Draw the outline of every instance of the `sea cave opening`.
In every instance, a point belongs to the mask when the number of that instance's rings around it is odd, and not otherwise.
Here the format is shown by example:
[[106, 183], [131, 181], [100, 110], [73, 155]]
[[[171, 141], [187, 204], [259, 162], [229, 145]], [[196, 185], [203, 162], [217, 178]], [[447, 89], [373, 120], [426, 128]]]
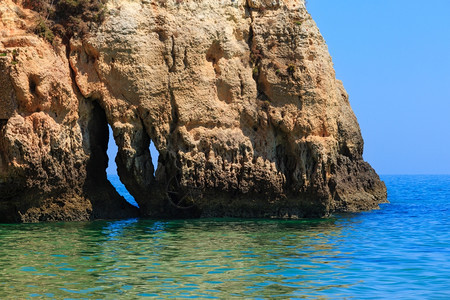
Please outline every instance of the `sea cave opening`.
[[138, 203], [136, 202], [134, 198], [129, 192], [125, 186], [121, 181], [119, 176], [117, 172], [117, 166], [115, 160], [118, 150], [118, 148], [115, 142], [112, 129], [108, 123], [109, 137], [107, 150], [108, 162], [108, 166], [106, 170], [108, 180], [109, 180], [119, 194], [124, 197], [127, 202], [136, 207], [139, 207]]
[[[125, 200], [134, 206], [139, 207], [139, 206], [135, 199], [129, 192], [125, 186], [121, 181], [119, 176], [117, 172], [117, 166], [115, 160], [116, 155], [117, 157], [118, 148], [115, 142], [112, 129], [108, 123], [109, 137], [108, 146], [107, 150], [108, 162], [108, 166], [106, 170], [107, 176], [108, 179], [115, 188], [120, 195], [125, 198]], [[154, 145], [153, 141], [150, 141], [149, 149], [151, 156], [154, 169], [153, 175], [155, 176], [158, 164], [159, 152]]]
[[153, 140], [151, 140], [150, 143], [149, 148], [152, 160], [152, 163], [154, 167], [154, 171], [153, 175], [155, 176], [158, 165], [159, 152], [156, 148], [153, 142]]

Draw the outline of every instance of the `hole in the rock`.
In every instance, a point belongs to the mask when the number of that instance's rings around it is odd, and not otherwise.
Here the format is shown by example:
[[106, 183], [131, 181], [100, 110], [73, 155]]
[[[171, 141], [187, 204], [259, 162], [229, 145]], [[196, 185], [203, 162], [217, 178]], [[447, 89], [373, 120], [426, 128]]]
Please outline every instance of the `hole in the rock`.
[[151, 139], [149, 148], [152, 160], [152, 163], [154, 167], [154, 174], [155, 176], [156, 172], [158, 165], [159, 152], [156, 148], [152, 140]]
[[133, 196], [129, 193], [125, 186], [121, 181], [117, 173], [117, 166], [115, 160], [118, 150], [118, 148], [115, 142], [112, 130], [108, 123], [109, 135], [108, 147], [107, 151], [108, 159], [109, 160], [107, 170], [106, 169], [108, 179], [115, 188], [118, 193], [125, 198], [127, 202], [134, 206], [139, 207]]
[[30, 78], [29, 81], [29, 89], [30, 93], [35, 94], [36, 92], [37, 85], [34, 79], [32, 78]]

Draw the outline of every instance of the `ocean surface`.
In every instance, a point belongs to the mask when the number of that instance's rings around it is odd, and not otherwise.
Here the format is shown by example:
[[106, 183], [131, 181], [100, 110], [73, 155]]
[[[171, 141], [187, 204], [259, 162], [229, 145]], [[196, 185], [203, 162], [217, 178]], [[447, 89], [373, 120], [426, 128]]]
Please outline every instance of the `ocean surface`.
[[324, 219], [302, 220], [271, 220], [211, 219], [166, 221], [133, 219], [117, 221], [103, 221], [68, 223], [24, 224], [0, 224], [0, 299], [137, 299], [152, 297], [156, 299], [183, 298], [218, 299], [344, 299], [450, 299], [450, 176], [382, 176], [388, 187], [390, 204], [383, 204], [380, 210], [354, 214], [343, 214]]

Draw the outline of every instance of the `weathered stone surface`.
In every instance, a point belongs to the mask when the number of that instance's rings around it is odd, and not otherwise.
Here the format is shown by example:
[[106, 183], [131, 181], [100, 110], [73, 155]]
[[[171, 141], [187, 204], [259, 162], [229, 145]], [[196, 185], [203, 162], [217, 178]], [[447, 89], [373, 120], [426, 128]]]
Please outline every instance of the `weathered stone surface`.
[[[86, 220], [95, 217], [118, 217], [136, 215], [136, 211], [118, 194], [107, 180], [105, 170], [107, 163], [106, 149], [108, 140], [107, 134], [108, 130], [102, 111], [94, 108], [99, 105], [80, 97], [73, 82], [65, 47], [59, 43], [52, 46], [35, 36], [27, 33], [27, 22], [32, 23], [32, 12], [24, 12], [10, 1], [0, 3], [0, 18], [0, 83], [2, 83], [0, 95], [0, 222], [28, 222], [58, 220]], [[17, 21], [22, 16], [22, 22]]]
[[[337, 211], [357, 211], [376, 208], [380, 202], [386, 201], [386, 189], [373, 169], [362, 158], [363, 142], [358, 125], [341, 82], [336, 80], [331, 59], [322, 36], [301, 1], [188, 1], [152, 1], [110, 0], [106, 21], [84, 40], [72, 39], [67, 49], [57, 44], [53, 47], [32, 35], [3, 34], [0, 40], [0, 52], [8, 53], [6, 58], [0, 57], [2, 119], [0, 141], [2, 160], [0, 167], [0, 210], [26, 221], [37, 219], [79, 219], [112, 216], [121, 203], [104, 175], [106, 165], [107, 123], [111, 125], [119, 150], [116, 160], [120, 177], [139, 205], [143, 215], [156, 217], [205, 216], [278, 217], [321, 217]], [[150, 140], [160, 152], [158, 167], [152, 165], [149, 149]], [[67, 210], [54, 208], [55, 203], [61, 203]], [[76, 211], [77, 218], [61, 212]], [[13, 48], [21, 54], [14, 58]]]

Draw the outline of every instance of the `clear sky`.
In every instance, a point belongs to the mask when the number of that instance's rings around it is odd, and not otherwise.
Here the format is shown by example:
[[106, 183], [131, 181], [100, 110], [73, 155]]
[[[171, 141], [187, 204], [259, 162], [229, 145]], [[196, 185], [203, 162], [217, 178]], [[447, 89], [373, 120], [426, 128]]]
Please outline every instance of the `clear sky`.
[[432, 0], [428, 1], [408, 0], [308, 0], [307, 8], [318, 26], [327, 43], [334, 62], [337, 78], [342, 80], [350, 96], [350, 103], [358, 119], [365, 142], [364, 158], [374, 167], [379, 174], [450, 174], [450, 0]]
[[[327, 43], [334, 62], [337, 78], [342, 80], [350, 96], [350, 103], [358, 119], [365, 142], [364, 158], [372, 165], [379, 174], [450, 174], [450, 0], [433, 0], [427, 1], [407, 0], [308, 0], [307, 8], [316, 22]], [[109, 150], [110, 164], [107, 173], [115, 173], [114, 157], [117, 150], [114, 144], [110, 142]], [[152, 156], [157, 156], [154, 149]]]

